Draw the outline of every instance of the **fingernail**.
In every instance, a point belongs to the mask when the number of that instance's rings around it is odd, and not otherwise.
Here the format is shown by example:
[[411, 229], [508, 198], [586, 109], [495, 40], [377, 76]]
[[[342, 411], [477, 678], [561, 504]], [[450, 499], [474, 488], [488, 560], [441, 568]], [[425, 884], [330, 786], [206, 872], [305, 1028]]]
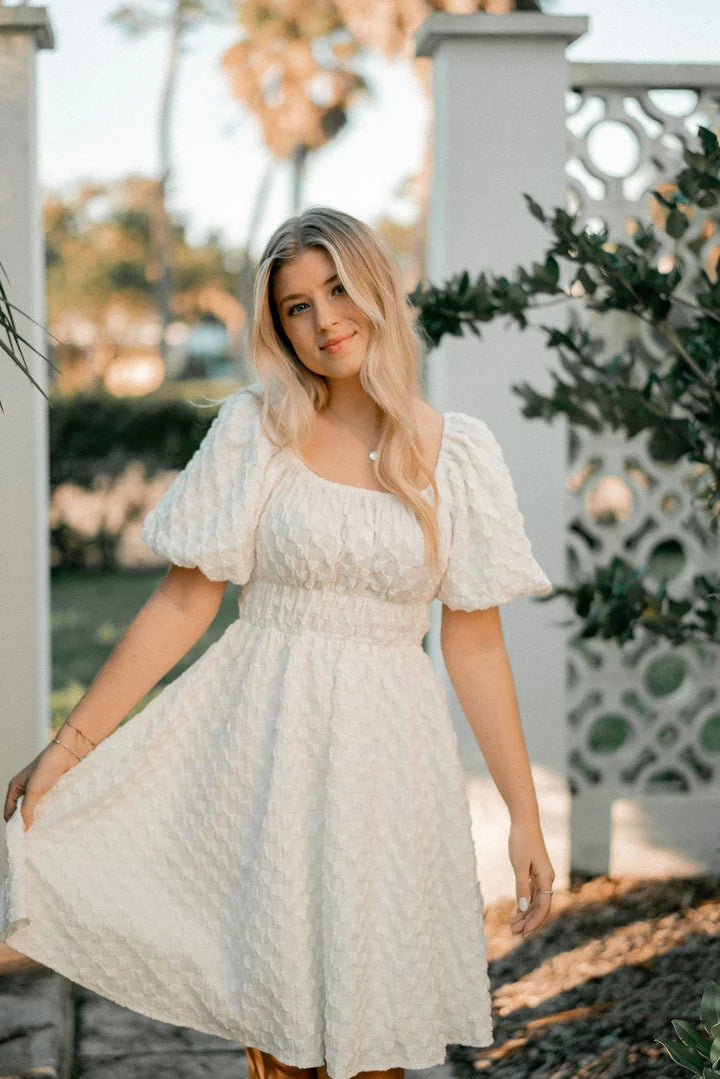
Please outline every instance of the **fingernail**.
[[529, 904], [528, 899], [523, 896], [518, 901], [518, 909], [522, 912], [527, 911]]

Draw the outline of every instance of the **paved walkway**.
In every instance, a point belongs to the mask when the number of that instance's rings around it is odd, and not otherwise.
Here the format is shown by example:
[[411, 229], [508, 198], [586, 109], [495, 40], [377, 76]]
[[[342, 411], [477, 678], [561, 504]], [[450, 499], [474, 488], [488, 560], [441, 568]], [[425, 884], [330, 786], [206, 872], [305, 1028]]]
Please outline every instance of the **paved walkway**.
[[[247, 1063], [244, 1046], [189, 1029], [158, 1022], [117, 1005], [0, 945], [0, 1079], [29, 1079], [33, 1077], [59, 1079], [153, 1079], [247, 1079]], [[452, 1079], [452, 1068], [447, 1064], [432, 1069], [406, 1072], [407, 1079]]]

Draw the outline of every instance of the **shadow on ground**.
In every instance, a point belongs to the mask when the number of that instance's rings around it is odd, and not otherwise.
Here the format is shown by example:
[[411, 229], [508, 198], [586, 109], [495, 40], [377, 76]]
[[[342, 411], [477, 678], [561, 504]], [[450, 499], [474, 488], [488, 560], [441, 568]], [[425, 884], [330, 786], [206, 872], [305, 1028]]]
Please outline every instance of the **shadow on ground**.
[[672, 1018], [683, 1018], [696, 1022], [701, 994], [707, 982], [720, 978], [720, 877], [646, 882], [598, 878], [554, 897], [552, 919], [532, 937], [518, 942], [506, 925], [515, 908], [511, 900], [492, 905], [486, 912], [496, 1043], [488, 1050], [459, 1046], [449, 1046], [449, 1058], [458, 1079], [487, 1073], [494, 1079], [638, 1079], [642, 1077], [673, 1077], [683, 1074], [654, 1039], [673, 1040]]

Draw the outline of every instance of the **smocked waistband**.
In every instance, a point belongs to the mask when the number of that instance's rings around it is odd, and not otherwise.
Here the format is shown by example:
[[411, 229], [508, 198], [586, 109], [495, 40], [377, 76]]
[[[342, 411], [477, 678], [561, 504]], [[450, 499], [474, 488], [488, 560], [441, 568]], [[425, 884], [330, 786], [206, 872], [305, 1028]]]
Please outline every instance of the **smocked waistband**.
[[239, 617], [260, 625], [272, 626], [288, 633], [308, 631], [332, 637], [365, 639], [380, 644], [420, 644], [429, 625], [429, 605], [423, 602], [408, 603], [386, 600], [372, 595], [352, 594], [318, 588], [308, 588], [257, 579], [244, 584], [238, 603]]

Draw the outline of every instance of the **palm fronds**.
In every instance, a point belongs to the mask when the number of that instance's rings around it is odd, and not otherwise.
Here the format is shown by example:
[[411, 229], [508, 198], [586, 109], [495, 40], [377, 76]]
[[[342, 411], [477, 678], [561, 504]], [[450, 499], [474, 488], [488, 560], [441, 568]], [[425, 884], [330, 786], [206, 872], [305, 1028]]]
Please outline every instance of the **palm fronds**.
[[[0, 350], [6, 354], [15, 365], [19, 367], [32, 384], [49, 400], [48, 395], [31, 373], [24, 350], [28, 349], [45, 360], [56, 370], [55, 365], [20, 332], [17, 325], [14, 312], [18, 312], [36, 325], [40, 325], [14, 305], [10, 300], [0, 275]], [[7, 275], [0, 262], [0, 273]], [[0, 412], [5, 410], [0, 400]]]

